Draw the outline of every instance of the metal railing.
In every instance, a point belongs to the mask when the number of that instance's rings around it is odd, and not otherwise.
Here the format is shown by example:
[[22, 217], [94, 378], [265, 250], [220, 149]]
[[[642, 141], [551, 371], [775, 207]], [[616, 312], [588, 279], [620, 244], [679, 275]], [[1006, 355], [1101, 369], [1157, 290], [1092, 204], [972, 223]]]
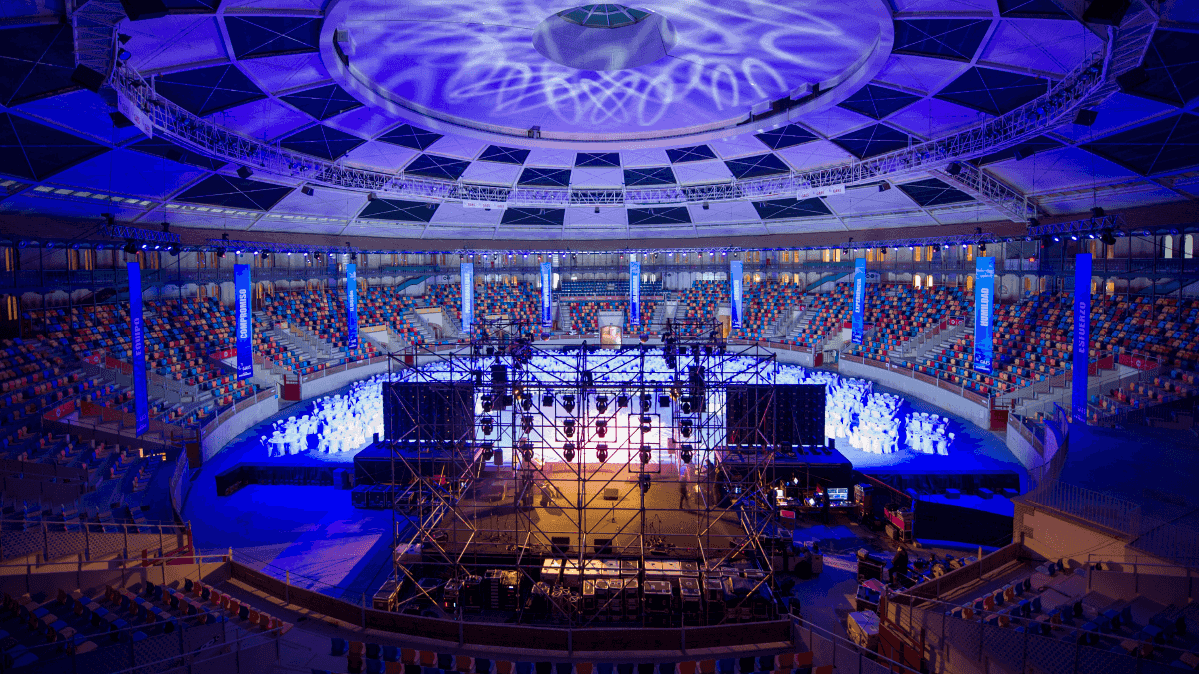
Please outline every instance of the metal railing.
[[1124, 536], [1137, 535], [1140, 524], [1140, 506], [1130, 501], [1059, 481], [1053, 481], [1025, 495], [1026, 501], [1094, 524]]
[[159, 557], [184, 550], [190, 545], [190, 533], [186, 526], [156, 523], [150, 524], [82, 521], [74, 520], [69, 523], [41, 520], [33, 522], [0, 519], [0, 560], [23, 558], [44, 561], [76, 556], [86, 559], [100, 558], [114, 554], [127, 558], [145, 553], [154, 557]]

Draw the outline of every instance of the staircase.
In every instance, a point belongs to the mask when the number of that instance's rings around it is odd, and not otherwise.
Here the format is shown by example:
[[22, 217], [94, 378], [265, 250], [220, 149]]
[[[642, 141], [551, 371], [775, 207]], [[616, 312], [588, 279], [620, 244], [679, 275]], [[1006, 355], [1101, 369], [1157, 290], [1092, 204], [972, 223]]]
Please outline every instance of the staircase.
[[653, 313], [646, 327], [649, 331], [661, 334], [664, 328], [667, 312], [667, 302], [660, 302], [655, 305]]
[[409, 323], [414, 326], [428, 344], [436, 344], [438, 340], [435, 332], [430, 324], [418, 313], [414, 309], [409, 309], [403, 314]]
[[973, 323], [963, 319], [957, 326], [948, 326], [942, 330], [939, 323], [930, 327], [898, 348], [891, 351], [890, 356], [894, 359], [919, 361], [930, 351], [952, 342], [962, 335], [973, 335]]
[[812, 319], [816, 314], [816, 309], [810, 305], [792, 320], [790, 326], [786, 329], [785, 336], [788, 341], [795, 342], [798, 338], [800, 332], [809, 325]]

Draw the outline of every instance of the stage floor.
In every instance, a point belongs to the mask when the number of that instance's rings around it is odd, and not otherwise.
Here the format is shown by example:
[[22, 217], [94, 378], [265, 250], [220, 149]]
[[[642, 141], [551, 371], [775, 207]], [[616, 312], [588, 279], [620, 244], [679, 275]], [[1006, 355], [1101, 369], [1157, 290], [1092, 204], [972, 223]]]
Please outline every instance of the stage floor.
[[[293, 404], [258, 426], [243, 433], [203, 466], [196, 476], [184, 508], [184, 520], [190, 520], [197, 549], [204, 551], [238, 550], [239, 559], [256, 560], [256, 565], [279, 577], [290, 571], [293, 583], [357, 601], [363, 592], [373, 593], [391, 571], [392, 513], [351, 507], [349, 492], [322, 487], [250, 485], [227, 497], [217, 497], [213, 477], [241, 463], [273, 463], [278, 465], [350, 467], [356, 452], [337, 454], [305, 454], [271, 458], [259, 438], [275, 420], [307, 412], [312, 402]], [[907, 450], [891, 455], [866, 454], [840, 442], [837, 448], [856, 468], [870, 474], [970, 474], [1000, 471], [1017, 474], [1023, 488], [1026, 474], [999, 437], [945, 411], [922, 402], [907, 399], [909, 410], [941, 414], [951, 418], [958, 441], [949, 456], [920, 455]], [[651, 503], [664, 503], [664, 511], [647, 516], [647, 533], [680, 547], [693, 547], [699, 519], [692, 512], [678, 512], [678, 492], [676, 483], [653, 484], [647, 497]], [[578, 530], [569, 511], [556, 496], [553, 507], [539, 508], [540, 496], [535, 493], [533, 513], [538, 529]], [[738, 522], [718, 522], [712, 531], [728, 536], [744, 534]], [[515, 530], [509, 520], [497, 519], [479, 525], [490, 528]], [[516, 514], [497, 511], [487, 517], [519, 519]], [[570, 487], [559, 485], [566, 500], [573, 497]], [[698, 503], [699, 494], [691, 493], [692, 504]], [[627, 524], [640, 533], [640, 523]], [[626, 534], [621, 534], [614, 543], [620, 545]], [[348, 386], [331, 394], [346, 392]]]

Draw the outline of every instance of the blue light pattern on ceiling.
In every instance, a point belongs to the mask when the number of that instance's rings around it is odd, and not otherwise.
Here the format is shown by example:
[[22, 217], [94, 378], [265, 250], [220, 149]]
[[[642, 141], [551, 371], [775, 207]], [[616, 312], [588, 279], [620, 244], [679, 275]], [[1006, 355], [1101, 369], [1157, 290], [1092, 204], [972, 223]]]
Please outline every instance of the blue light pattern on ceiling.
[[408, 124], [404, 124], [380, 136], [378, 140], [392, 144], [422, 151], [427, 149], [443, 136], [437, 133], [418, 128]]
[[328, 85], [282, 96], [280, 99], [313, 117], [318, 120], [324, 120], [345, 112], [363, 106], [360, 102], [335, 83]]
[[504, 211], [501, 221], [501, 225], [515, 225], [563, 227], [565, 215], [565, 209], [541, 208], [509, 208]]
[[1062, 143], [1046, 136], [1038, 136], [1014, 146], [982, 157], [975, 162], [979, 165], [985, 165], [1014, 158], [1019, 154], [1021, 158], [1026, 158], [1038, 153], [1063, 147]]
[[292, 191], [292, 188], [263, 182], [218, 174], [210, 176], [176, 197], [178, 201], [197, 203], [233, 208], [265, 211], [271, 208]]
[[660, 207], [656, 208], [627, 208], [628, 218], [628, 225], [633, 226], [690, 224], [692, 221], [687, 207]]
[[157, 76], [155, 87], [157, 92], [197, 116], [206, 116], [239, 105], [265, 98], [265, 94], [243, 73], [231, 64], [227, 64]]
[[832, 214], [822, 198], [812, 198], [801, 200], [790, 198], [753, 202], [753, 206], [762, 220], [789, 219], [828, 215]]
[[876, 120], [880, 120], [920, 100], [920, 96], [872, 84], [868, 84], [841, 103], [840, 107], [868, 116]]
[[527, 149], [511, 148], [501, 146], [489, 145], [482, 153], [479, 157], [479, 160], [506, 164], [523, 165], [531, 151]]
[[621, 167], [620, 153], [616, 152], [609, 153], [577, 153], [575, 163], [575, 167]]
[[997, 0], [1001, 17], [1022, 18], [1067, 19], [1072, 17], [1052, 0]]
[[1047, 89], [1046, 81], [1037, 77], [978, 67], [972, 67], [948, 85], [935, 97], [997, 116], [1012, 110], [1046, 93]]
[[766, 154], [727, 160], [725, 162], [729, 169], [736, 178], [741, 179], [787, 173], [791, 171], [790, 167], [774, 154]]
[[147, 138], [128, 147], [132, 149], [151, 155], [164, 158], [173, 161], [214, 171], [226, 165], [226, 162], [208, 157], [176, 145], [158, 136]]
[[565, 187], [569, 185], [571, 169], [536, 168], [528, 167], [523, 169], [517, 184], [520, 186]]
[[430, 222], [440, 204], [434, 203], [377, 198], [368, 202], [357, 217], [362, 218], [403, 222], [415, 222], [426, 223]]
[[234, 52], [238, 59], [243, 59], [284, 54], [314, 52], [318, 51], [318, 43], [322, 20], [314, 18], [284, 17], [263, 16], [247, 17], [226, 16], [225, 23]]
[[471, 162], [430, 154], [419, 154], [404, 169], [403, 173], [426, 177], [453, 180], [457, 180], [469, 166]]
[[284, 138], [279, 141], [281, 146], [295, 151], [332, 160], [339, 158], [360, 145], [366, 141], [342, 131], [318, 124], [306, 129], [303, 129]]
[[771, 150], [778, 150], [815, 140], [818, 136], [798, 125], [791, 124], [754, 135]]
[[663, 167], [647, 167], [632, 169], [624, 169], [624, 183], [628, 187], [670, 185], [675, 183], [676, 179], [670, 166]]
[[907, 147], [909, 138], [906, 134], [883, 124], [875, 124], [845, 134], [830, 140], [859, 159], [865, 159], [873, 156]]
[[10, 107], [28, 101], [78, 88], [71, 80], [75, 65], [72, 30], [68, 22], [55, 25], [25, 27], [0, 31], [0, 104]]
[[107, 147], [8, 113], [0, 113], [0, 173], [29, 180], [41, 180], [83, 161], [106, 152]]
[[1084, 149], [1122, 165], [1142, 175], [1149, 175], [1185, 169], [1199, 165], [1199, 115], [1185, 113], [1114, 134], [1080, 146]]
[[1127, 91], [1147, 98], [1180, 107], [1189, 103], [1199, 95], [1199, 34], [1161, 29], [1157, 30], [1141, 64], [1148, 79]]
[[682, 163], [715, 159], [716, 156], [713, 150], [707, 145], [698, 145], [689, 147], [669, 149], [665, 150], [671, 163]]
[[649, 16], [649, 12], [616, 4], [589, 4], [560, 12], [559, 16], [575, 24], [586, 26], [610, 28], [615, 28], [634, 24]]
[[894, 21], [895, 35], [893, 52], [898, 53], [937, 57], [965, 61], [972, 60], [988, 30], [991, 21], [984, 19], [912, 19]]
[[936, 178], [930, 178], [925, 180], [904, 184], [899, 186], [912, 200], [922, 207], [931, 207], [973, 201], [969, 195], [952, 187], [946, 183]]

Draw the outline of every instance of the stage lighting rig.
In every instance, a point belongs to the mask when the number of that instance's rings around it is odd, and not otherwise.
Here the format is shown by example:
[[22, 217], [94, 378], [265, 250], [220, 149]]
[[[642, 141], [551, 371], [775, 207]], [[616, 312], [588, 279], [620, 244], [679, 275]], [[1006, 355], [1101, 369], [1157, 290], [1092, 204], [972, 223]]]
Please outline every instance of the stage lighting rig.
[[640, 404], [642, 412], [647, 412], [651, 410], [652, 404], [652, 396], [648, 393], [641, 393], [640, 396]]
[[640, 429], [642, 434], [648, 433], [652, 430], [653, 424], [652, 425], [653, 420], [652, 416], [646, 415], [642, 415], [640, 418]]
[[616, 401], [617, 409], [623, 409], [628, 407], [629, 401], [629, 395], [621, 393], [616, 397]]
[[601, 463], [605, 463], [608, 456], [608, 447], [607, 443], [599, 443], [596, 448], [596, 459]]
[[639, 458], [642, 465], [646, 465], [650, 462], [652, 455], [650, 447], [648, 444], [641, 444], [639, 452]]
[[521, 407], [523, 411], [530, 411], [533, 405], [533, 401], [531, 397], [527, 394], [521, 396]]
[[482, 445], [482, 457], [484, 461], [491, 461], [494, 456], [494, 445], [490, 442], [484, 442]]
[[679, 422], [681, 435], [685, 438], [691, 437], [693, 426], [693, 421], [690, 419], [681, 419]]
[[543, 393], [541, 403], [542, 407], [551, 407], [554, 403], [554, 397], [552, 393], [547, 391]]
[[575, 408], [575, 396], [572, 394], [567, 394], [562, 397], [562, 404], [563, 408], [568, 414], [573, 412]]
[[521, 416], [521, 428], [524, 433], [531, 433], [534, 426], [534, 419], [533, 415], [525, 414]]
[[689, 443], [683, 443], [680, 453], [680, 458], [684, 464], [690, 464], [693, 459], [693, 446]]
[[488, 412], [492, 411], [493, 407], [493, 397], [489, 394], [481, 396], [481, 407], [484, 412]]
[[643, 494], [649, 491], [651, 484], [651, 476], [647, 473], [642, 473], [639, 477], [639, 485]]
[[567, 442], [563, 445], [562, 456], [566, 462], [573, 462], [576, 455], [575, 445], [571, 442]]
[[596, 420], [596, 432], [599, 437], [605, 437], [607, 432], [608, 426], [608, 421], [604, 419]]
[[665, 393], [661, 393], [658, 397], [658, 406], [664, 408], [669, 407], [671, 403], [671, 399], [669, 395]]
[[604, 414], [607, 409], [609, 401], [609, 396], [601, 394], [596, 397], [596, 409], [599, 414]]
[[576, 423], [573, 418], [568, 418], [563, 421], [563, 431], [567, 438], [573, 437], [575, 433]]
[[520, 448], [521, 456], [524, 462], [528, 463], [532, 461], [534, 457], [534, 447], [531, 441], [527, 440], [521, 443]]
[[491, 435], [494, 429], [494, 419], [490, 416], [485, 416], [481, 418], [480, 422], [482, 433], [486, 436]]

